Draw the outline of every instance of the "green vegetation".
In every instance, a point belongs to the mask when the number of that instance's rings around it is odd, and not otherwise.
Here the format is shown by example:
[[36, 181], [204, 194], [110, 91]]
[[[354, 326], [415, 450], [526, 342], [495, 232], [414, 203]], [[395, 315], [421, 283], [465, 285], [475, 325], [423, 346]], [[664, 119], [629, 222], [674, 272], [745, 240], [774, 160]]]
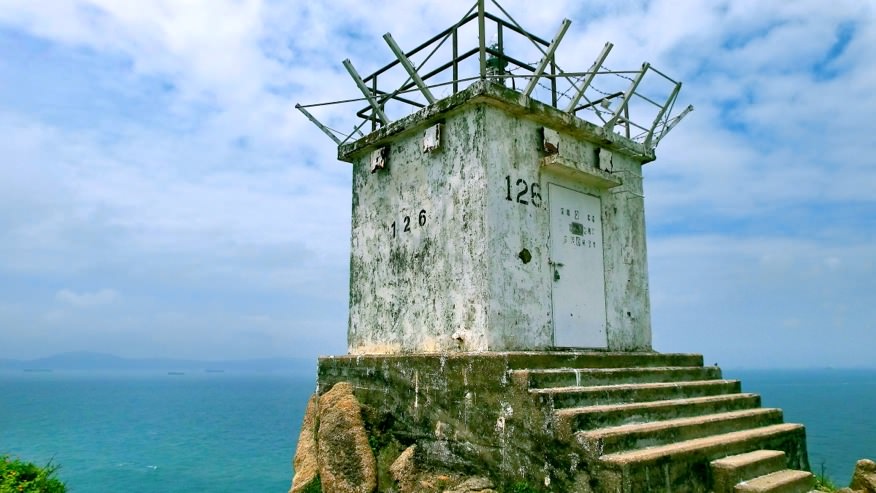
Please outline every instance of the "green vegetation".
[[54, 476], [59, 466], [50, 463], [42, 467], [3, 455], [0, 459], [0, 493], [66, 493], [66, 485]]
[[831, 479], [825, 475], [815, 474], [815, 490], [821, 492], [834, 492], [838, 490], [837, 486], [833, 483]]
[[519, 483], [514, 483], [511, 487], [507, 489], [507, 493], [537, 493], [540, 491], [523, 482], [517, 482]]
[[313, 481], [311, 482], [304, 488], [303, 493], [322, 493], [321, 482], [319, 476]]
[[827, 468], [825, 462], [821, 461], [819, 472], [814, 472], [815, 480], [815, 491], [824, 492], [834, 492], [839, 489], [830, 478], [827, 473]]

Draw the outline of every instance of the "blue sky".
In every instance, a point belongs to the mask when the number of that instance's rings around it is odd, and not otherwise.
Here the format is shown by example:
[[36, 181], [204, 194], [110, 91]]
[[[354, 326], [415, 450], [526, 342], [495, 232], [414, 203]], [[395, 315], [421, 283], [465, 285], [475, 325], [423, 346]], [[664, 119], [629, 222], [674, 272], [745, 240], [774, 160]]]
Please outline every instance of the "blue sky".
[[[294, 104], [358, 96], [340, 61], [349, 57], [363, 74], [393, 60], [381, 37], [388, 30], [402, 47], [412, 47], [456, 21], [469, 8], [469, 2], [351, 1], [320, 2], [227, 0], [129, 2], [121, 0], [1, 0], [0, 5], [0, 303], [0, 357], [32, 358], [63, 351], [94, 350], [134, 357], [155, 356], [214, 359], [337, 354], [345, 352], [350, 199], [350, 166], [336, 161], [333, 144], [294, 109]], [[503, 5], [529, 29], [550, 39], [564, 16], [573, 21], [558, 55], [566, 70], [586, 69], [607, 40], [616, 45], [607, 63], [611, 68], [637, 68], [645, 60], [684, 83], [681, 100], [697, 109], [660, 144], [657, 161], [644, 168], [655, 350], [699, 352], [725, 367], [873, 366], [872, 349], [876, 340], [876, 160], [876, 63], [876, 6], [864, 1], [556, 1], [548, 8], [520, 0], [504, 0]], [[339, 125], [348, 110], [325, 109], [319, 116]]]

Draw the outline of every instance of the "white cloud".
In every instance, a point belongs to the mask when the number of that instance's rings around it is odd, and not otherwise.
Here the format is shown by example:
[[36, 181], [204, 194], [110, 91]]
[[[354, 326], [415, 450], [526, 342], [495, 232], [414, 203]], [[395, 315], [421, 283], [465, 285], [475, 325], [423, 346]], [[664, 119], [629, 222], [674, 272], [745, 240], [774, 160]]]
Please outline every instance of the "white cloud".
[[113, 303], [119, 299], [119, 294], [115, 291], [111, 289], [103, 289], [91, 292], [77, 292], [70, 289], [62, 289], [56, 293], [56, 299], [61, 302], [76, 308], [89, 308]]
[[[22, 67], [0, 54], [0, 81], [18, 80], [0, 93], [0, 243], [0, 272], [22, 279], [38, 275], [55, 283], [45, 294], [3, 293], [16, 307], [15, 322], [24, 326], [53, 310], [81, 333], [117, 334], [119, 348], [126, 333], [156, 351], [174, 342], [195, 353], [199, 340], [221, 333], [209, 350], [219, 351], [250, 323], [271, 337], [248, 339], [248, 355], [297, 348], [296, 336], [328, 332], [333, 347], [342, 347], [349, 226], [350, 165], [336, 162], [333, 145], [294, 109], [294, 104], [359, 96], [339, 60], [349, 57], [364, 74], [394, 59], [380, 36], [388, 30], [403, 48], [410, 48], [458, 20], [473, 1], [428, 2], [340, 0], [332, 3], [217, 0], [133, 2], [118, 0], [7, 1], [0, 3], [0, 35], [10, 31], [39, 47]], [[588, 68], [606, 40], [616, 45], [606, 65], [614, 69], [637, 68], [644, 61], [685, 82], [680, 101], [698, 107], [660, 146], [657, 161], [645, 168], [656, 338], [663, 350], [713, 351], [712, 339], [731, 340], [737, 354], [763, 354], [762, 336], [777, 326], [823, 342], [823, 326], [845, 331], [834, 337], [852, 352], [869, 315], [862, 297], [876, 290], [861, 272], [871, 273], [876, 260], [868, 249], [876, 239], [876, 226], [866, 220], [874, 209], [876, 141], [871, 138], [870, 115], [876, 114], [876, 66], [870, 62], [876, 34], [873, 4], [856, 0], [783, 2], [670, 0], [607, 2], [552, 2], [550, 6], [519, 0], [501, 2], [525, 27], [550, 39], [565, 15], [574, 21], [558, 53], [565, 70]], [[89, 311], [40, 306], [36, 299], [51, 299], [73, 308], [111, 304], [121, 299], [115, 290], [76, 292], [69, 285], [112, 285], [125, 294], [126, 310], [109, 320], [86, 317]], [[54, 61], [47, 53], [72, 60], [62, 83], [39, 86], [40, 94], [29, 94], [27, 80], [10, 77], [24, 72], [38, 79]], [[352, 106], [313, 109], [322, 120], [346, 130], [352, 126]], [[727, 332], [723, 337], [701, 338], [702, 319]], [[216, 305], [229, 307], [227, 314], [196, 323]], [[846, 29], [852, 37], [842, 53], [831, 52]], [[174, 328], [152, 332], [136, 320]], [[181, 312], [180, 321], [146, 315]], [[471, 29], [462, 42], [475, 43]], [[276, 298], [271, 304], [247, 298]], [[531, 49], [520, 56], [538, 58]]]

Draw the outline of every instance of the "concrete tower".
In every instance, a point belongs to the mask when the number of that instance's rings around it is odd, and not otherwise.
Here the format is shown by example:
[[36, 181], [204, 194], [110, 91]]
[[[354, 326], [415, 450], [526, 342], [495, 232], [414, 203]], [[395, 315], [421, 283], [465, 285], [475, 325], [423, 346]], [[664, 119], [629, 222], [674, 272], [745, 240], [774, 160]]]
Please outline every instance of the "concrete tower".
[[340, 158], [353, 163], [353, 187], [349, 346], [350, 353], [541, 350], [552, 348], [589, 348], [619, 351], [650, 351], [651, 339], [641, 166], [654, 155], [637, 143], [487, 79], [339, 149]]
[[[720, 367], [704, 366], [701, 354], [659, 354], [652, 351], [641, 166], [655, 159], [654, 147], [692, 108], [673, 112], [681, 85], [647, 63], [633, 70], [612, 71], [602, 65], [613, 46], [608, 42], [587, 70], [573, 73], [559, 68], [556, 53], [570, 21], [549, 42], [525, 30], [494, 0], [504, 17], [489, 14], [480, 0], [458, 23], [412, 50], [403, 51], [388, 33], [384, 37], [396, 60], [362, 78], [348, 59], [343, 63], [362, 95], [355, 130], [344, 136], [321, 122], [305, 105], [297, 107], [338, 145], [338, 157], [354, 166], [350, 273], [349, 354], [319, 358], [317, 390], [309, 404], [296, 454], [292, 492], [341, 491], [420, 493], [424, 491], [546, 491], [587, 493], [809, 491], [811, 484], [803, 425], [783, 423], [780, 409], [760, 408], [760, 396], [741, 392], [739, 381], [722, 379]], [[319, 115], [337, 129], [343, 124], [337, 112]], [[476, 33], [479, 46], [467, 48], [461, 42]], [[487, 45], [488, 28], [495, 28], [496, 44]]]

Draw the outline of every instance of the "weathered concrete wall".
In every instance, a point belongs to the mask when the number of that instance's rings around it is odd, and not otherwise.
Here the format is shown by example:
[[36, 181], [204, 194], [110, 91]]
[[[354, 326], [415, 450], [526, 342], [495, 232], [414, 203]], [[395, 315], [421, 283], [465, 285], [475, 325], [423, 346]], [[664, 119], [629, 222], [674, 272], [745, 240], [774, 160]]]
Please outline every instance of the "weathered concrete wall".
[[[622, 182], [621, 186], [609, 189], [584, 182], [578, 173], [557, 171], [541, 164], [545, 154], [541, 135], [544, 124], [510, 114], [501, 106], [486, 106], [484, 155], [487, 163], [488, 225], [487, 243], [490, 254], [490, 350], [505, 350], [545, 348], [553, 345], [553, 329], [551, 304], [552, 270], [550, 263], [550, 233], [548, 184], [553, 183], [599, 198], [602, 203], [603, 243], [607, 316], [608, 350], [651, 350], [651, 331], [646, 256], [644, 212], [640, 162], [618, 153], [613, 153], [581, 138], [559, 132], [558, 154], [564, 165], [584, 174], [600, 168], [600, 156], [606, 171]], [[523, 190], [520, 179], [529, 187], [525, 204], [516, 200], [516, 195]], [[524, 248], [532, 255], [531, 262], [525, 263], [520, 257]], [[533, 184], [539, 184], [540, 198], [534, 201]], [[507, 200], [508, 178], [512, 183], [512, 201]]]
[[[439, 469], [486, 476], [512, 484], [522, 482], [539, 485], [547, 482], [554, 485], [553, 491], [577, 491], [563, 486], [588, 481], [584, 460], [570, 444], [554, 436], [552, 409], [537, 404], [524, 387], [512, 381], [509, 374], [515, 355], [492, 353], [469, 355], [456, 353], [446, 355], [372, 356], [321, 358], [319, 364], [318, 393], [323, 393], [339, 382], [352, 382], [356, 396], [361, 403], [380, 468], [385, 469], [403, 449], [416, 443], [422, 463]], [[377, 487], [384, 492], [389, 485], [383, 481]]]
[[[469, 91], [445, 100], [341, 151], [354, 164], [349, 343], [350, 354], [414, 352], [544, 349], [555, 345], [551, 296], [554, 271], [550, 263], [550, 222], [547, 188], [550, 182], [600, 198], [602, 211], [607, 350], [651, 350], [651, 339], [641, 175], [641, 163], [648, 157], [631, 151], [632, 142], [618, 144], [596, 127], [497, 86], [475, 85]], [[543, 126], [559, 132], [558, 165], [544, 166]], [[442, 121], [441, 150], [423, 153], [423, 130]], [[387, 147], [387, 168], [371, 173], [370, 152]], [[586, 179], [589, 172], [608, 176], [614, 188]]]
[[[702, 397], [687, 378], [720, 378], [720, 368], [703, 368], [701, 355], [622, 352], [568, 352], [533, 351], [529, 352], [501, 352], [323, 357], [319, 360], [317, 397], [339, 387], [352, 390], [361, 413], [369, 449], [359, 454], [376, 459], [377, 492], [400, 491], [395, 487], [404, 480], [391, 470], [410, 447], [415, 445], [414, 467], [406, 473], [413, 480], [419, 471], [434, 477], [486, 477], [501, 491], [515, 491], [524, 485], [539, 491], [571, 493], [637, 493], [645, 491], [704, 493], [712, 491], [711, 460], [754, 450], [777, 450], [786, 453], [788, 468], [808, 469], [805, 430], [799, 425], [786, 426], [784, 432], [756, 433], [742, 440], [737, 434], [764, 429], [775, 423], [775, 409], [759, 419], [719, 423], [720, 410], [703, 400], [692, 409], [677, 405], [677, 398]], [[645, 407], [621, 411], [611, 404], [635, 402], [670, 405], [668, 414], [654, 414]], [[609, 437], [621, 422], [630, 425], [663, 422], [667, 427], [629, 429], [622, 441]], [[675, 418], [697, 419], [702, 431], [680, 424]], [[591, 441], [577, 432], [592, 433], [600, 431], [612, 433]], [[401, 491], [445, 491], [439, 488], [408, 488]], [[574, 378], [576, 390], [571, 392], [564, 379]], [[674, 385], [672, 391], [653, 385], [657, 382]], [[314, 420], [305, 419], [304, 439]], [[320, 417], [326, 399], [319, 397]], [[659, 449], [676, 444], [681, 446], [669, 451]], [[654, 371], [643, 380], [643, 369]], [[321, 444], [310, 448], [324, 453]], [[676, 373], [678, 367], [688, 368], [688, 372]], [[726, 397], [739, 391], [738, 381], [734, 389]]]
[[[371, 174], [368, 154], [363, 155], [354, 163], [350, 297], [350, 321], [348, 341], [351, 353], [389, 353], [405, 351], [487, 350], [486, 338], [488, 294], [483, 281], [488, 277], [486, 245], [484, 239], [486, 198], [481, 191], [484, 169], [480, 154], [483, 111], [475, 106], [469, 111], [447, 117], [444, 128], [444, 149], [433, 153], [422, 152], [422, 125], [392, 139], [386, 169]], [[452, 337], [456, 333], [465, 333], [464, 343]]]

